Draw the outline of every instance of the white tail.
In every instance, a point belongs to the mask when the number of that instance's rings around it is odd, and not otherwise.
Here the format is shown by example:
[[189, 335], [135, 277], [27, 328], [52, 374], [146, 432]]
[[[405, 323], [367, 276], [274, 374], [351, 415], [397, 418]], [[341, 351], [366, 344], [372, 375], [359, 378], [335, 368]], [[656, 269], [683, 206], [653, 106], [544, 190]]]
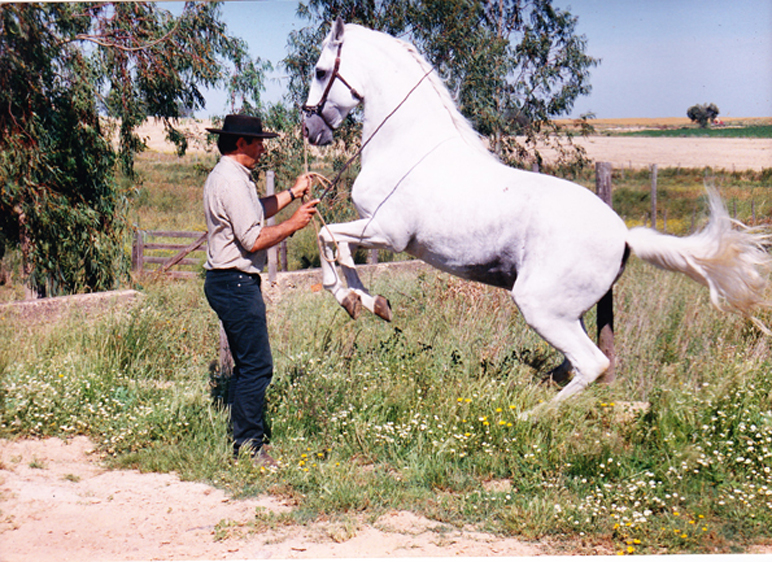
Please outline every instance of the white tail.
[[685, 274], [699, 283], [709, 288], [711, 301], [719, 310], [735, 312], [748, 318], [768, 335], [772, 334], [753, 314], [761, 308], [772, 308], [772, 303], [767, 299], [768, 275], [772, 261], [767, 250], [772, 243], [772, 237], [769, 232], [760, 228], [750, 228], [730, 218], [719, 195], [713, 189], [707, 189], [711, 212], [709, 222], [704, 229], [690, 236], [681, 238], [663, 234], [651, 229], [638, 227], [630, 230], [627, 239], [628, 245], [638, 257], [660, 268]]

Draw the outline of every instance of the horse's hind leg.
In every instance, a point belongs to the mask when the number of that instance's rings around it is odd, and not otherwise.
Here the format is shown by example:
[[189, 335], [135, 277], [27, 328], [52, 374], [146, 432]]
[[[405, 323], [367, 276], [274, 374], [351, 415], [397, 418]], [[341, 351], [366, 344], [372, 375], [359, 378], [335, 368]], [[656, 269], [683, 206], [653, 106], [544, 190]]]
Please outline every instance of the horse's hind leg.
[[[563, 362], [559, 365], [551, 370], [543, 377], [542, 382], [546, 383], [553, 382], [551, 383], [561, 384], [568, 380], [573, 370], [573, 366], [567, 358], [564, 358]], [[586, 327], [582, 318], [580, 318], [581, 325], [585, 333], [587, 332]]]
[[513, 293], [515, 301], [528, 324], [551, 345], [564, 354], [574, 373], [572, 380], [558, 393], [554, 400], [560, 401], [583, 390], [607, 370], [610, 365], [609, 360], [592, 341], [584, 330], [580, 317], [564, 311], [572, 307], [567, 302], [563, 307], [554, 297], [551, 299], [538, 294], [530, 294], [524, 291], [518, 291], [517, 283]]
[[[323, 286], [334, 295], [336, 299], [347, 311], [352, 318], [356, 319], [362, 306], [389, 322], [393, 316], [387, 299], [379, 295], [372, 296], [363, 285], [357, 273], [352, 254], [352, 246], [361, 246], [371, 248], [390, 248], [384, 237], [373, 233], [370, 220], [364, 219], [348, 223], [332, 224], [322, 229], [319, 235], [322, 251]], [[344, 287], [335, 267], [335, 260], [340, 264], [348, 286]], [[368, 237], [361, 234], [368, 229]]]

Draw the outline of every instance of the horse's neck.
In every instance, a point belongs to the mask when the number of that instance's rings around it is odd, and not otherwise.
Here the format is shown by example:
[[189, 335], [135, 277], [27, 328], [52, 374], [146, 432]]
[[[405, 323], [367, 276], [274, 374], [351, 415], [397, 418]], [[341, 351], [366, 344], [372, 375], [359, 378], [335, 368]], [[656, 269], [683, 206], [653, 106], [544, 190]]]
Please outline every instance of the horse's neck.
[[[363, 151], [363, 158], [367, 158], [398, 143], [402, 152], [417, 153], [429, 150], [438, 143], [457, 138], [463, 141], [462, 134], [456, 126], [448, 109], [440, 103], [430, 84], [426, 81], [410, 94], [411, 89], [415, 84], [409, 84], [395, 90], [396, 94], [389, 95], [385, 94], [375, 96], [370, 100], [366, 99], [362, 139], [368, 144]], [[422, 80], [420, 76], [415, 81]]]
[[[457, 140], [465, 144], [471, 153], [490, 156], [477, 135], [458, 112], [443, 85], [432, 81], [437, 77], [427, 74], [431, 69], [411, 48], [391, 38], [383, 42], [367, 33], [357, 49], [362, 66], [360, 70], [367, 80], [368, 89], [365, 96], [364, 108], [363, 141], [367, 144], [362, 153], [363, 163], [370, 158], [377, 159], [381, 152], [384, 158], [396, 154], [420, 156], [438, 145]], [[394, 167], [409, 166], [409, 161], [392, 163]]]

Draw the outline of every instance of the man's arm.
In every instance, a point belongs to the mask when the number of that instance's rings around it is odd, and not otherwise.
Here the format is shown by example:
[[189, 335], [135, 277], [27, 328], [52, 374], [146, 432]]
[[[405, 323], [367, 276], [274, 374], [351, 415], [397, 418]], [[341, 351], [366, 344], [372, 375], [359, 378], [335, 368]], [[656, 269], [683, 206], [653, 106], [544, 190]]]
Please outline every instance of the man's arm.
[[317, 199], [302, 204], [290, 218], [275, 226], [264, 226], [261, 230], [259, 235], [249, 252], [255, 252], [267, 249], [279, 243], [303, 228], [308, 225], [316, 211], [316, 206], [320, 201]]
[[260, 199], [260, 202], [264, 210], [265, 217], [269, 218], [275, 215], [293, 201], [306, 195], [309, 193], [312, 181], [310, 174], [303, 174], [297, 178], [293, 187], [288, 190]]

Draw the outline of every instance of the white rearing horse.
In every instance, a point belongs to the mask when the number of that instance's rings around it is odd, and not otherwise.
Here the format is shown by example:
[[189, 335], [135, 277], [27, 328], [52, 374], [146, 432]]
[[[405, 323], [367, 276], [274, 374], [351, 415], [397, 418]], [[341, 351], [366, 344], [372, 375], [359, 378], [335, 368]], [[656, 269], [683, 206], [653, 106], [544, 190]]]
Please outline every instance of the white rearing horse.
[[[583, 389], [608, 369], [609, 361], [585, 332], [581, 317], [604, 296], [621, 273], [630, 250], [645, 261], [668, 270], [681, 272], [709, 288], [712, 301], [721, 310], [732, 310], [754, 320], [753, 309], [770, 305], [765, 301], [768, 234], [734, 224], [717, 195], [710, 193], [711, 219], [703, 231], [681, 239], [644, 228], [629, 229], [616, 213], [588, 189], [561, 179], [510, 168], [497, 161], [456, 108], [444, 84], [413, 46], [385, 34], [337, 20], [323, 44], [309, 93], [303, 131], [312, 145], [332, 142], [333, 131], [356, 105], [364, 103], [363, 142], [361, 169], [350, 194], [361, 219], [321, 230], [323, 285], [355, 319], [361, 306], [390, 321], [391, 312], [387, 299], [367, 293], [356, 272], [351, 249], [357, 247], [406, 252], [445, 272], [509, 290], [527, 324], [565, 356], [564, 367], [573, 371], [573, 378], [555, 398], [561, 400]], [[333, 263], [337, 245], [337, 258], [348, 284], [344, 287]]]

